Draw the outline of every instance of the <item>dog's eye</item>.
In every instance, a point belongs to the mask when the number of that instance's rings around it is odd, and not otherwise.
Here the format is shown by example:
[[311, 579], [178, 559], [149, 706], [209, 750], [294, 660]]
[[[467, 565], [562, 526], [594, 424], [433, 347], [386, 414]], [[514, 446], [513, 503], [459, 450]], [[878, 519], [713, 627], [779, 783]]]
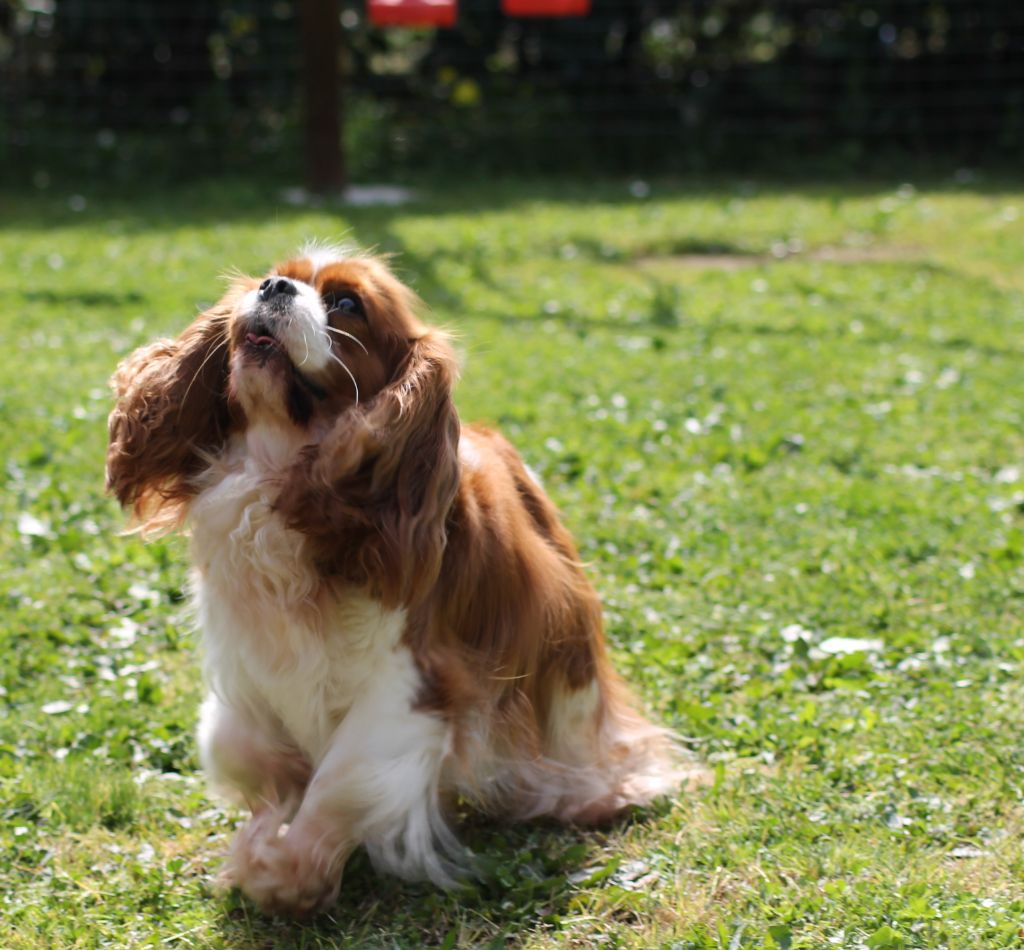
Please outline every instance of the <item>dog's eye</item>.
[[328, 313], [336, 313], [351, 314], [361, 316], [365, 315], [360, 297], [351, 292], [336, 292], [330, 291], [323, 294], [323, 301]]

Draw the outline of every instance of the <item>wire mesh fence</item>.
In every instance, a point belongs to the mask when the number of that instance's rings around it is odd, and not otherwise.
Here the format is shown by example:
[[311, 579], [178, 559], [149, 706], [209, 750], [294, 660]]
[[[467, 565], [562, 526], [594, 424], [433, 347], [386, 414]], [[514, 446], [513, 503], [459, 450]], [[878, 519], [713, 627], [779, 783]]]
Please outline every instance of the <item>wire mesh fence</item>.
[[[345, 144], [351, 173], [357, 177], [411, 168], [503, 170], [646, 168], [681, 169], [835, 155], [848, 162], [887, 149], [972, 162], [1018, 156], [1024, 143], [1024, 5], [1007, 0], [770, 0], [594, 0], [586, 17], [529, 20], [504, 15], [499, 0], [460, 0], [456, 28], [437, 30], [381, 28], [368, 23], [362, 0], [340, 0], [334, 11], [342, 26], [338, 57]], [[182, 176], [252, 168], [296, 176], [301, 171], [303, 47], [298, 4], [277, 0], [0, 0], [0, 147], [7, 172], [41, 177], [62, 171], [95, 176]]]

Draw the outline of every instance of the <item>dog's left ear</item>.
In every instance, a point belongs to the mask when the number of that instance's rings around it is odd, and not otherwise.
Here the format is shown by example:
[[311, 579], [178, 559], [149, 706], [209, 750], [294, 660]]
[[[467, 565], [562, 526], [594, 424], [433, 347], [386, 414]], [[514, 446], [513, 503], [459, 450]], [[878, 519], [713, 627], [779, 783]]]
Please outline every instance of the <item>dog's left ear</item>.
[[421, 600], [432, 588], [440, 570], [447, 539], [446, 521], [459, 485], [458, 449], [460, 426], [451, 393], [457, 377], [457, 360], [444, 334], [430, 330], [408, 344], [409, 350], [393, 381], [365, 404], [345, 411], [319, 445], [307, 447], [298, 463], [290, 470], [276, 505], [290, 525], [311, 538], [318, 561], [327, 572], [367, 586], [372, 594], [391, 606], [409, 606]]

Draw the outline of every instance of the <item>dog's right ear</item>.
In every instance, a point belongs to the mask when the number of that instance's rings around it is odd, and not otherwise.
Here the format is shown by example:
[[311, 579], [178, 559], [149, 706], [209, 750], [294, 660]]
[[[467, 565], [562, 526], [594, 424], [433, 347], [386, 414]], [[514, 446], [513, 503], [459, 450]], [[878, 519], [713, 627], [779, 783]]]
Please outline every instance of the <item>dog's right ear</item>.
[[236, 286], [220, 302], [201, 315], [175, 340], [162, 339], [137, 350], [120, 363], [110, 382], [118, 400], [108, 419], [109, 441], [106, 464], [106, 487], [130, 513], [137, 528], [144, 532], [169, 530], [181, 523], [186, 503], [197, 493], [192, 479], [205, 466], [207, 457], [223, 446], [231, 426], [232, 415], [228, 400], [229, 322], [239, 290]]

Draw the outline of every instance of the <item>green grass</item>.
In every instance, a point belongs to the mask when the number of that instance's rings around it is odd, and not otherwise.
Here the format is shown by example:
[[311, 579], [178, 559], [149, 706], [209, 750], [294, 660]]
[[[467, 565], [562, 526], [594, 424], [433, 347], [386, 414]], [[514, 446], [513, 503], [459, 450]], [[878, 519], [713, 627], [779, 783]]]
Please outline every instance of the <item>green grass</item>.
[[[626, 184], [506, 183], [427, 189], [421, 202], [391, 210], [289, 208], [257, 184], [219, 183], [158, 196], [87, 193], [84, 210], [69, 210], [68, 195], [0, 195], [0, 456], [3, 460], [0, 672], [0, 946], [13, 948], [69, 946], [300, 947], [1002, 947], [1022, 944], [1024, 787], [1024, 188], [993, 183], [795, 185], [725, 181], [653, 184], [649, 198], [632, 198]], [[541, 474], [577, 537], [603, 598], [616, 661], [652, 710], [713, 768], [714, 784], [601, 833], [464, 820], [461, 833], [481, 857], [482, 883], [457, 895], [377, 877], [362, 856], [350, 864], [336, 911], [310, 925], [262, 919], [241, 899], [214, 894], [211, 881], [239, 815], [206, 796], [192, 738], [201, 683], [184, 596], [184, 544], [119, 537], [123, 518], [101, 491], [109, 372], [130, 348], [181, 327], [219, 292], [218, 275], [233, 266], [258, 272], [308, 238], [344, 236], [398, 255], [398, 268], [458, 335], [466, 364], [457, 399], [464, 417], [499, 424]], [[870, 649], [828, 652], [835, 637], [869, 641]]]

